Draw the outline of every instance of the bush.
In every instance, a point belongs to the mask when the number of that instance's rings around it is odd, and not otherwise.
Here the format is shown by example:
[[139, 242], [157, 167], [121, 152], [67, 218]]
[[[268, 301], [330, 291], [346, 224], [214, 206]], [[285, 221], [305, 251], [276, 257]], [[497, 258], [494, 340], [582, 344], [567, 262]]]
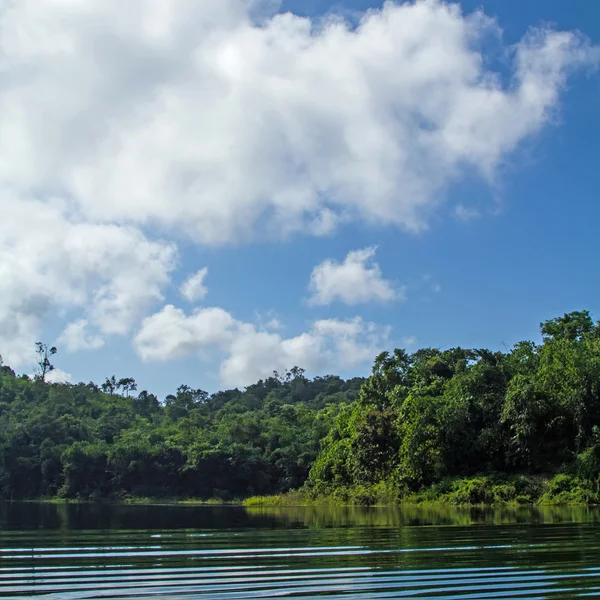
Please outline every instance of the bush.
[[486, 478], [476, 478], [459, 480], [455, 482], [453, 491], [450, 495], [452, 504], [458, 505], [463, 504], [491, 504], [494, 499], [491, 482]]
[[562, 473], [557, 475], [551, 480], [547, 484], [545, 492], [540, 499], [541, 504], [563, 505], [574, 504], [586, 505], [591, 504], [597, 504], [599, 500], [598, 495], [590, 486], [588, 482], [572, 475]]
[[504, 503], [513, 501], [516, 499], [517, 495], [516, 487], [511, 484], [500, 484], [494, 486], [492, 492], [493, 494], [494, 502]]
[[376, 498], [374, 493], [372, 489], [361, 486], [355, 489], [354, 489], [351, 495], [351, 504], [357, 504], [363, 506], [371, 506], [376, 504]]

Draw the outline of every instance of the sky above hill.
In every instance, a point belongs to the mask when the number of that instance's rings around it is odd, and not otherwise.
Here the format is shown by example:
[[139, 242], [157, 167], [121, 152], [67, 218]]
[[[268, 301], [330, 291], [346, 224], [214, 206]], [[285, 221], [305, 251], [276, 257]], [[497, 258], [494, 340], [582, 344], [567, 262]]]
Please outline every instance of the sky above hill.
[[414, 3], [230, 0], [60, 0], [0, 2], [0, 355], [19, 372], [32, 373], [36, 340], [58, 346], [56, 378], [101, 382], [106, 376], [134, 377], [140, 386], [164, 395], [183, 383], [208, 390], [245, 385], [298, 364], [310, 374], [366, 375], [377, 353], [396, 347], [508, 347], [522, 339], [537, 339], [539, 321], [573, 310], [589, 309], [600, 319], [599, 243], [600, 135], [600, 4], [586, 0], [465, 1], [459, 4], [430, 0]]

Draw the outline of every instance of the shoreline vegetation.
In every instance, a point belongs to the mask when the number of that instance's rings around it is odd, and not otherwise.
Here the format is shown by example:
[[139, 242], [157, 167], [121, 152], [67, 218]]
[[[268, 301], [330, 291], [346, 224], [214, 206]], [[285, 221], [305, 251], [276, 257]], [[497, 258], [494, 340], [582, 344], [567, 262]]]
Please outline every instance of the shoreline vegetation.
[[184, 385], [161, 401], [146, 389], [138, 393], [134, 378], [107, 377], [104, 383], [59, 384], [47, 382], [59, 349], [38, 342], [38, 376], [19, 375], [0, 361], [0, 501], [37, 500], [52, 502], [96, 501], [138, 504], [242, 505], [248, 508], [308, 506], [527, 506], [600, 504], [600, 325], [585, 311], [569, 313], [541, 324], [541, 342], [522, 341], [504, 352], [481, 349], [421, 349], [411, 354], [401, 349], [377, 356], [370, 377], [344, 380], [332, 374], [309, 380], [298, 366], [242, 389], [210, 393]]
[[399, 495], [395, 489], [380, 485], [369, 488], [348, 489], [338, 490], [328, 496], [315, 496], [299, 490], [272, 496], [256, 496], [245, 499], [242, 504], [247, 507], [341, 506], [404, 507], [499, 507], [570, 506], [600, 506], [600, 496], [588, 487], [586, 483], [562, 474], [549, 478], [524, 476], [509, 478], [501, 474], [493, 476], [486, 476], [444, 481], [425, 490]]
[[564, 474], [540, 476], [525, 475], [508, 477], [502, 473], [489, 476], [457, 479], [444, 481], [425, 490], [401, 495], [392, 487], [381, 484], [371, 488], [343, 489], [336, 490], [330, 495], [315, 495], [303, 489], [289, 491], [281, 494], [249, 497], [229, 500], [218, 498], [160, 497], [114, 497], [90, 499], [55, 497], [45, 497], [28, 500], [32, 502], [66, 504], [105, 502], [111, 504], [138, 505], [180, 505], [205, 506], [272, 507], [290, 508], [303, 507], [371, 507], [390, 508], [413, 507], [492, 507], [579, 506], [600, 506], [600, 495], [589, 487], [589, 483]]
[[287, 508], [310, 507], [363, 507], [386, 508], [419, 507], [454, 507], [458, 508], [479, 507], [500, 508], [507, 507], [600, 506], [600, 496], [584, 482], [563, 474], [552, 476], [527, 476], [507, 477], [501, 473], [490, 476], [485, 476], [444, 481], [426, 490], [399, 496], [397, 490], [381, 485], [370, 488], [347, 489], [337, 490], [328, 496], [311, 494], [304, 490], [291, 490], [281, 494], [250, 497], [230, 500], [176, 497], [131, 497], [88, 499], [56, 497], [37, 498], [29, 501], [45, 503], [94, 503], [103, 502], [111, 504], [138, 505], [236, 506], [249, 508], [274, 507]]

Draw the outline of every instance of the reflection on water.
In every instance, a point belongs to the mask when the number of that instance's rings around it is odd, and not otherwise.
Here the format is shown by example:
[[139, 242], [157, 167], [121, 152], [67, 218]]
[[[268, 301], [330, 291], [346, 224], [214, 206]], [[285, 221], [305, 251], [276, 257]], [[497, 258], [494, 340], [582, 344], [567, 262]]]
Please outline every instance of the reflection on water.
[[390, 508], [344, 507], [290, 507], [286, 508], [270, 507], [249, 508], [245, 510], [254, 518], [274, 517], [280, 525], [290, 526], [327, 527], [369, 526], [374, 527], [438, 525], [492, 525], [554, 523], [600, 523], [600, 509], [595, 507], [572, 506], [568, 507], [549, 506], [539, 507], [463, 507], [441, 506], [405, 506]]
[[0, 597], [44, 596], [51, 599], [102, 598], [312, 598], [320, 596], [331, 598], [563, 598], [600, 596], [600, 510], [585, 508], [505, 509], [438, 509], [411, 507], [396, 509], [337, 508], [249, 509], [232, 507], [68, 505], [0, 504]]

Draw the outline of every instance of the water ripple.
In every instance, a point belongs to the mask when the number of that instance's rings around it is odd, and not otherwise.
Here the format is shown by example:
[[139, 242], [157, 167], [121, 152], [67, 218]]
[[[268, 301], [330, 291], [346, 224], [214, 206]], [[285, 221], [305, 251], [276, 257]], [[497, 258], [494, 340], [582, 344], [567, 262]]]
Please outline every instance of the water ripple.
[[0, 533], [0, 598], [40, 597], [55, 600], [164, 598], [171, 599], [210, 598], [216, 600], [272, 598], [306, 599], [324, 596], [330, 600], [403, 598], [429, 599], [574, 598], [600, 596], [600, 527], [595, 523], [480, 526], [427, 526], [258, 528], [211, 530], [72, 529], [10, 530]]

